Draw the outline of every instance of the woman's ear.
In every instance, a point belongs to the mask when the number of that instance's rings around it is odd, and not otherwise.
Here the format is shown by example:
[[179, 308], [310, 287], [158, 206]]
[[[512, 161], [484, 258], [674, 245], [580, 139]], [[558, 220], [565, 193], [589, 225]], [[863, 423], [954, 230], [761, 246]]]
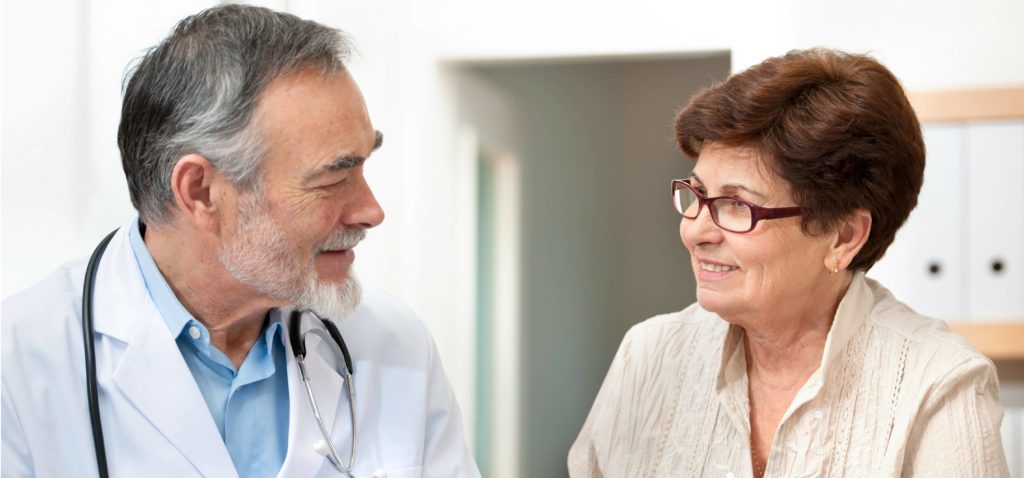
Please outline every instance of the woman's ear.
[[835, 233], [835, 241], [832, 245], [830, 254], [826, 259], [825, 267], [831, 271], [846, 269], [863, 247], [870, 235], [872, 223], [872, 215], [867, 209], [857, 208], [844, 218], [837, 226]]
[[171, 189], [180, 214], [184, 220], [188, 221], [198, 228], [205, 230], [217, 226], [219, 210], [214, 187], [217, 175], [212, 163], [203, 156], [195, 154], [189, 154], [178, 160], [172, 172], [171, 181]]

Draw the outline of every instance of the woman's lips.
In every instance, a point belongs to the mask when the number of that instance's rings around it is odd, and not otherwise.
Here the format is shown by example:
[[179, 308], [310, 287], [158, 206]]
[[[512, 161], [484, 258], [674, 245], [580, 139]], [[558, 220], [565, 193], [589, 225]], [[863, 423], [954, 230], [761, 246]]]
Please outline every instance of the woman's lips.
[[698, 279], [710, 281], [722, 279], [739, 270], [738, 266], [731, 265], [702, 259], [697, 259], [697, 267], [695, 272]]
[[699, 262], [700, 269], [711, 272], [728, 272], [739, 268], [736, 266], [732, 266], [721, 264], [705, 262]]

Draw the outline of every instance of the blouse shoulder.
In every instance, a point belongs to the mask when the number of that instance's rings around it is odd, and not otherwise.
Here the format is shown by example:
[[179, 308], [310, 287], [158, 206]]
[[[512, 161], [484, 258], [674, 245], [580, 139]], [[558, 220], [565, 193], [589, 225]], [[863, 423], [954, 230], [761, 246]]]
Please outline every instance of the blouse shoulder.
[[705, 327], [721, 321], [715, 321], [716, 315], [702, 309], [697, 302], [682, 310], [655, 316], [633, 325], [627, 335], [631, 333], [639, 334], [652, 333], [659, 333], [667, 328], [682, 328]]
[[986, 358], [963, 338], [952, 331], [945, 321], [921, 315], [905, 304], [895, 298], [890, 291], [875, 281], [869, 280], [869, 286], [876, 299], [870, 313], [870, 323], [881, 335], [889, 335], [908, 341], [912, 349], [922, 352], [940, 351], [953, 356], [958, 361], [969, 361]]
[[881, 341], [884, 349], [901, 354], [908, 372], [917, 374], [922, 381], [921, 385], [943, 387], [942, 383], [972, 382], [991, 393], [998, 390], [998, 381], [994, 364], [964, 339], [952, 331], [944, 321], [921, 315], [905, 304], [899, 301], [886, 289], [875, 281], [868, 281], [875, 300], [869, 319], [870, 327], [873, 331], [874, 340]]
[[716, 315], [700, 308], [698, 304], [695, 303], [680, 311], [659, 315], [648, 319], [634, 325], [627, 331], [620, 347], [621, 352], [634, 359], [643, 357], [664, 359], [666, 354], [680, 356], [689, 352], [696, 352], [703, 356], [712, 348], [720, 348], [728, 328], [728, 324]]

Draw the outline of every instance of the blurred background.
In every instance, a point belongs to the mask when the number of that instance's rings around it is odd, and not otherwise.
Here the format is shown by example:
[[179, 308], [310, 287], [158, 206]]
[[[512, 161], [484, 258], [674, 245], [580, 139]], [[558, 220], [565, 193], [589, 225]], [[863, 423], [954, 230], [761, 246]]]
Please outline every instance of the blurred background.
[[[1007, 414], [1002, 431], [1015, 477], [1024, 474], [1024, 319], [1024, 75], [1024, 2], [1017, 0], [807, 1], [656, 2], [408, 0], [282, 0], [253, 2], [341, 28], [355, 37], [361, 54], [350, 68], [364, 92], [374, 126], [386, 134], [384, 146], [367, 165], [367, 173], [388, 218], [359, 248], [358, 272], [367, 286], [381, 288], [411, 305], [433, 331], [464, 415], [471, 445], [487, 477], [564, 477], [566, 456], [625, 330], [652, 315], [681, 309], [694, 301], [694, 281], [669, 198], [669, 180], [687, 176], [691, 166], [674, 148], [671, 125], [674, 114], [696, 91], [760, 61], [795, 48], [822, 46], [874, 54], [904, 82], [925, 122], [930, 161], [920, 207], [887, 256], [872, 273], [918, 310], [952, 321], [999, 365]], [[40, 2], [3, 1], [1, 13], [0, 146], [2, 185], [2, 297], [32, 285], [65, 260], [87, 255], [102, 236], [133, 216], [115, 142], [123, 73], [131, 61], [167, 34], [176, 21], [217, 1], [59, 0]]]

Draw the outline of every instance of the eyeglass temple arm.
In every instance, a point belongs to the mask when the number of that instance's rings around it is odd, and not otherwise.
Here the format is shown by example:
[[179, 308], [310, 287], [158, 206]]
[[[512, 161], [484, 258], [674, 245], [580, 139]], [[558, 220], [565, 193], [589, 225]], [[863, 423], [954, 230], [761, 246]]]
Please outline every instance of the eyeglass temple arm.
[[752, 212], [755, 220], [784, 218], [802, 215], [807, 212], [805, 208], [799, 207], [773, 208], [765, 208], [756, 206], [752, 206]]

